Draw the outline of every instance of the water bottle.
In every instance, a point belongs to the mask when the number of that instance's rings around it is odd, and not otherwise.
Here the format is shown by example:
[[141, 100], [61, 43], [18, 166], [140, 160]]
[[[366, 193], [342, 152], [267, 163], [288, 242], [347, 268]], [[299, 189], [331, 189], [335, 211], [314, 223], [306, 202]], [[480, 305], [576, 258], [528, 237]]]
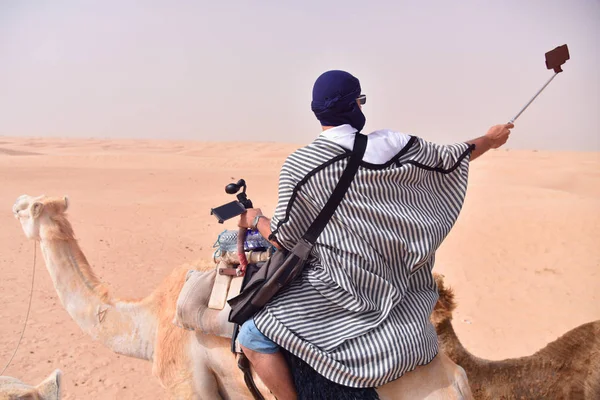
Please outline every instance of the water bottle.
[[271, 247], [271, 243], [268, 240], [264, 239], [258, 230], [249, 230], [247, 233], [245, 242], [244, 243], [244, 247], [246, 251], [257, 251], [259, 250], [264, 251]]
[[[245, 238], [244, 247], [245, 251], [265, 251], [272, 247], [271, 243], [269, 241], [262, 237], [258, 230], [248, 230]], [[219, 235], [217, 240], [213, 247], [217, 248], [221, 251], [232, 252], [237, 252], [237, 244], [238, 230], [225, 230]]]

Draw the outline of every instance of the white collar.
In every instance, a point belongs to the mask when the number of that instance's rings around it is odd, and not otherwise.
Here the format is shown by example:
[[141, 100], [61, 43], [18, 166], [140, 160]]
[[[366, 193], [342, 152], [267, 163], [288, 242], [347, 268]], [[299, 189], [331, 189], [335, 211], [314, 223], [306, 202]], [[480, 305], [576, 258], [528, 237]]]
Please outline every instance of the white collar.
[[[409, 140], [410, 136], [399, 132], [383, 129], [368, 134], [369, 138], [363, 159], [365, 161], [374, 164], [384, 164], [391, 159], [402, 150]], [[320, 134], [319, 138], [323, 138], [337, 144], [347, 150], [352, 150], [356, 136], [355, 133], [359, 131], [347, 123], [324, 131]]]
[[359, 131], [348, 124], [343, 124], [345, 125], [340, 125], [323, 131], [320, 135], [327, 139], [337, 142], [336, 138], [337, 139], [350, 135], [354, 135], [354, 134]]

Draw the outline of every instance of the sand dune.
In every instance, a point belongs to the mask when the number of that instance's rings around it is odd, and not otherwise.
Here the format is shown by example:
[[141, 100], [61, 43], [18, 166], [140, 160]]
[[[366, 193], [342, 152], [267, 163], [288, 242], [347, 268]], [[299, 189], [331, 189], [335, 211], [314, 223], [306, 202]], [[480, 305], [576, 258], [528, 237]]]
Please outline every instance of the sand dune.
[[[173, 267], [200, 257], [210, 257], [216, 237], [222, 230], [235, 228], [234, 220], [221, 225], [210, 215], [210, 208], [232, 200], [223, 187], [232, 180], [247, 179], [249, 197], [270, 216], [276, 203], [278, 171], [286, 156], [299, 146], [273, 143], [207, 143], [170, 141], [22, 138], [1, 138], [0, 147], [0, 290], [3, 306], [0, 310], [0, 367], [10, 358], [22, 327], [31, 279], [34, 243], [27, 241], [9, 209], [19, 194], [69, 195], [71, 201], [70, 217], [82, 248], [99, 275], [119, 297], [139, 297], [148, 294]], [[499, 150], [471, 163], [470, 187], [460, 219], [438, 253], [436, 270], [445, 274], [447, 283], [455, 287], [457, 295], [456, 330], [466, 346], [476, 354], [493, 360], [531, 353], [566, 331], [582, 323], [600, 318], [600, 153], [512, 151]], [[151, 376], [151, 363], [115, 355], [83, 334], [61, 306], [42, 261], [38, 258], [33, 308], [23, 343], [7, 374], [29, 382], [41, 381], [52, 368], [63, 369], [66, 399], [162, 399], [162, 389]]]
[[8, 148], [0, 148], [0, 155], [18, 156], [29, 155], [39, 155], [42, 153], [29, 152], [25, 151], [15, 150]]

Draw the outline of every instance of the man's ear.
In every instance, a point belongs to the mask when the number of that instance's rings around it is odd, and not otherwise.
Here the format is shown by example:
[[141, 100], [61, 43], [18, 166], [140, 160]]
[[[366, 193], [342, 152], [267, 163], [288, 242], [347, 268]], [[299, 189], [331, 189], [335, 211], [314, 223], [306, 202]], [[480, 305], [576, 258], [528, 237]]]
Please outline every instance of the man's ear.
[[35, 202], [31, 207], [31, 215], [34, 219], [35, 218], [39, 217], [43, 209], [43, 203], [39, 202]]

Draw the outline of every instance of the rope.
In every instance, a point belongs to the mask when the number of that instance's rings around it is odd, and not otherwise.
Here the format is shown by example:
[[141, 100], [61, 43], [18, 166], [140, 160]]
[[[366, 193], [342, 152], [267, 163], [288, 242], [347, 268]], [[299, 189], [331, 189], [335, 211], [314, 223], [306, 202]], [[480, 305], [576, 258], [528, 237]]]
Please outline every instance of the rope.
[[36, 258], [37, 244], [38, 243], [34, 242], [34, 248], [33, 269], [31, 287], [28, 307], [25, 320], [24, 326], [19, 339], [16, 347], [11, 357], [6, 365], [0, 374], [0, 376], [3, 375], [6, 370], [9, 366], [13, 360], [19, 348], [24, 335], [28, 320], [31, 308], [33, 293], [35, 277]]

